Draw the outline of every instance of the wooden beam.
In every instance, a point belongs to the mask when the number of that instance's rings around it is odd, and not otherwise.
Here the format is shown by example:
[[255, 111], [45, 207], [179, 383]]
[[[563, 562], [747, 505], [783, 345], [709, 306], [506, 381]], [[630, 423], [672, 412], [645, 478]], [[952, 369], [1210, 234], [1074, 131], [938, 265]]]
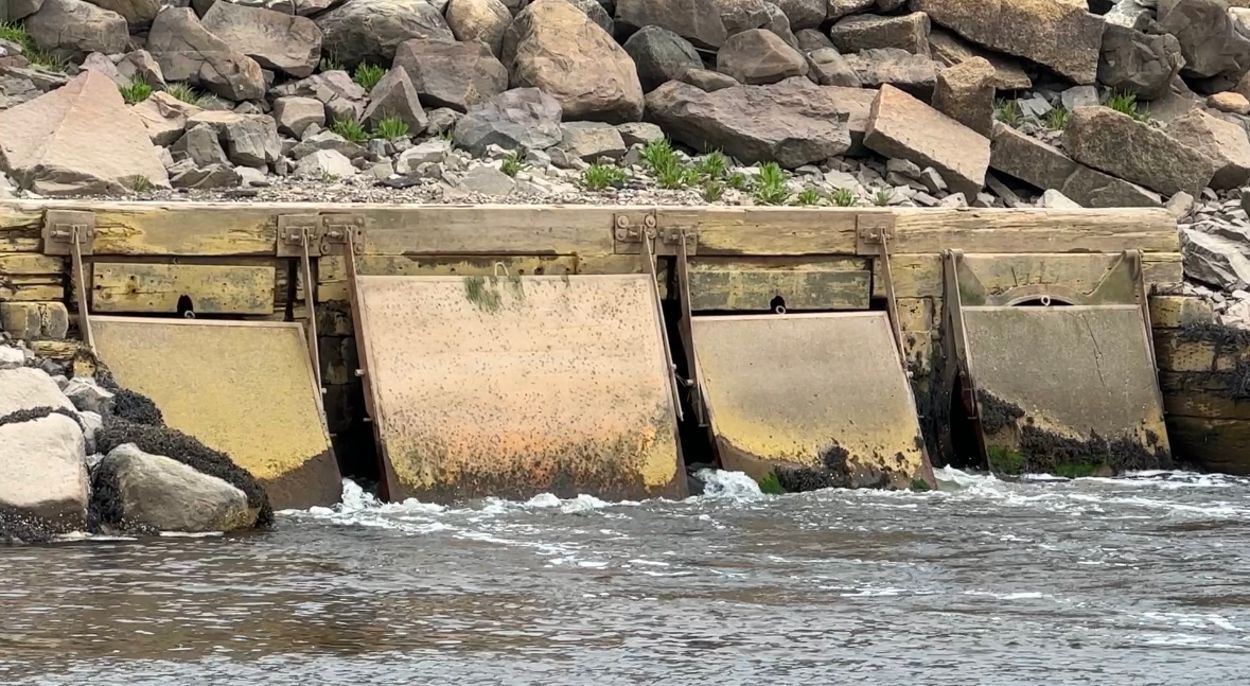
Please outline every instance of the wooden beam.
[[896, 236], [891, 245], [892, 251], [902, 253], [933, 253], [948, 249], [987, 253], [1090, 252], [1117, 252], [1128, 249], [1140, 249], [1147, 252], [1178, 252], [1179, 243], [1175, 220], [1165, 209], [1123, 208], [1099, 210], [1004, 209], [938, 209], [900, 208], [895, 211]]
[[[458, 274], [468, 276], [494, 275], [577, 274], [578, 258], [571, 256], [505, 257], [476, 257], [470, 256], [428, 257], [393, 255], [364, 255], [357, 258], [357, 272], [362, 275], [423, 276], [442, 276]], [[319, 259], [318, 301], [347, 300], [347, 288], [345, 264], [341, 256], [326, 256]]]
[[275, 269], [271, 266], [247, 266], [110, 263], [96, 262], [92, 282], [93, 309], [98, 312], [121, 313], [177, 313], [180, 297], [188, 296], [196, 313], [213, 314], [270, 314], [274, 310]]
[[817, 261], [701, 258], [693, 258], [689, 271], [691, 308], [696, 311], [769, 311], [772, 298], [781, 297], [789, 311], [868, 309], [871, 274], [865, 258], [835, 258]]
[[48, 256], [37, 253], [14, 253], [10, 254], [0, 254], [0, 276], [63, 274], [66, 269], [66, 261], [64, 257]]

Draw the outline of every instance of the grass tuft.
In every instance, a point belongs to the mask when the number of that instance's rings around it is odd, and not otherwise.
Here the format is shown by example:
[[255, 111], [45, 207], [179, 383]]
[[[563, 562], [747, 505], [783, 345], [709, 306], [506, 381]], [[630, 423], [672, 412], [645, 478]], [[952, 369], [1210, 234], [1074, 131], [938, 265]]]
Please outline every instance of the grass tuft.
[[33, 45], [29, 35], [23, 26], [14, 22], [4, 21], [0, 21], [0, 39], [9, 41], [20, 45], [25, 49]]
[[1024, 116], [1018, 102], [1014, 100], [998, 99], [995, 105], [995, 117], [1000, 121], [1016, 129], [1024, 123]]
[[119, 86], [119, 90], [125, 102], [130, 105], [136, 104], [145, 100], [152, 94], [153, 90], [151, 86], [145, 82], [141, 81], [135, 81], [123, 86]]
[[699, 176], [707, 179], [716, 180], [724, 179], [727, 174], [730, 165], [728, 157], [719, 151], [714, 151], [709, 153], [695, 163], [694, 169]]
[[1047, 113], [1045, 121], [1046, 125], [1049, 130], [1056, 131], [1062, 130], [1066, 127], [1071, 113], [1064, 107], [1060, 106], [1054, 108]]
[[877, 206], [884, 207], [889, 205], [893, 195], [892, 191], [884, 189], [880, 189], [873, 195], [873, 203]]
[[802, 206], [813, 206], [819, 204], [823, 198], [820, 192], [816, 188], [807, 187], [795, 196], [794, 204]]
[[393, 140], [410, 137], [410, 128], [408, 124], [398, 117], [388, 116], [380, 120], [374, 128], [373, 133], [373, 137], [385, 140]]
[[703, 182], [702, 191], [702, 196], [704, 201], [709, 203], [716, 202], [722, 199], [725, 188], [724, 184], [720, 181], [712, 179], [708, 179]]
[[355, 69], [353, 75], [353, 81], [359, 85], [367, 91], [371, 91], [386, 73], [382, 67], [367, 63], [360, 63]]
[[595, 163], [583, 171], [581, 178], [582, 185], [591, 191], [600, 191], [610, 187], [619, 186], [626, 178], [625, 171], [613, 165]]
[[361, 124], [354, 119], [337, 119], [332, 123], [331, 130], [348, 141], [359, 143], [368, 140], [369, 136]]
[[684, 165], [681, 159], [666, 139], [658, 139], [645, 144], [642, 153], [643, 160], [646, 166], [655, 177], [658, 185], [662, 188], [669, 189], [677, 189], [684, 188], [698, 180], [698, 172]]
[[66, 72], [69, 66], [69, 61], [51, 52], [38, 48], [23, 25], [13, 22], [0, 22], [0, 38], [17, 44], [21, 46], [23, 54], [33, 66], [47, 70], [58, 72]]
[[750, 183], [746, 175], [740, 172], [734, 172], [728, 176], [726, 183], [729, 187], [735, 190], [742, 191], [748, 190]]
[[524, 160], [524, 154], [520, 151], [511, 151], [504, 157], [501, 167], [501, 171], [510, 177], [514, 177], [527, 166]]
[[190, 86], [185, 83], [172, 83], [167, 86], [165, 92], [176, 99], [183, 102], [201, 107], [204, 98], [200, 93]]
[[1144, 122], [1149, 119], [1149, 115], [1140, 109], [1137, 100], [1136, 94], [1131, 92], [1120, 90], [1115, 90], [1107, 97], [1106, 106], [1116, 111], [1127, 115], [1140, 122]]
[[832, 193], [831, 198], [834, 204], [839, 207], [849, 207], [854, 205], [856, 200], [854, 193], [850, 189], [844, 188], [838, 188]]
[[754, 190], [754, 198], [757, 203], [763, 205], [780, 205], [785, 204], [791, 194], [787, 186], [785, 173], [776, 162], [770, 162], [761, 166]]

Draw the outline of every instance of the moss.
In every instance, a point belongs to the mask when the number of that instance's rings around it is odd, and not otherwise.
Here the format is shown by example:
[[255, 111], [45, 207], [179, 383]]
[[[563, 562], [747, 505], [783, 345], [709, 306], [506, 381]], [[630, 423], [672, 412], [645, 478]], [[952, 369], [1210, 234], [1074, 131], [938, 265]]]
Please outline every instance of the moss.
[[913, 492], [928, 492], [932, 490], [928, 483], [923, 479], [917, 478], [912, 480], [910, 488]]
[[770, 495], [780, 495], [786, 492], [779, 479], [776, 473], [769, 473], [757, 482], [762, 493]]
[[993, 472], [1011, 475], [1018, 475], [1024, 472], [1026, 459], [1020, 451], [996, 445], [987, 447], [987, 456], [989, 469]]
[[1092, 476], [1100, 470], [1103, 466], [1087, 463], [1064, 463], [1055, 466], [1054, 475], [1069, 478], [1079, 478]]
[[489, 286], [486, 277], [480, 276], [468, 276], [464, 278], [465, 296], [467, 300], [477, 306], [479, 310], [492, 314], [498, 312], [502, 307], [502, 298], [494, 286], [497, 280], [492, 278]]

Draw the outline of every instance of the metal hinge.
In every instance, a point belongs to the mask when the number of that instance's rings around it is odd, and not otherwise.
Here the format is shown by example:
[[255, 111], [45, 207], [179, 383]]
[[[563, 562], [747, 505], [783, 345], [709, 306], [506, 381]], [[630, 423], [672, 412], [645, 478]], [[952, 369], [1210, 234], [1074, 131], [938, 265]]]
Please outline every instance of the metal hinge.
[[692, 255], [697, 253], [697, 232], [678, 228], [658, 226], [657, 216], [654, 210], [634, 212], [619, 212], [614, 215], [613, 235], [616, 254], [640, 254], [643, 238], [650, 239], [654, 256], [672, 256], [678, 254], [678, 247], [684, 234], [686, 242], [686, 254]]
[[893, 213], [875, 212], [857, 214], [856, 247], [856, 254], [861, 255], [878, 255], [883, 241], [894, 244], [896, 236], [895, 219]]
[[320, 253], [324, 255], [337, 254], [343, 254], [346, 245], [351, 242], [357, 251], [363, 243], [366, 226], [366, 218], [363, 214], [344, 213], [320, 214]]
[[92, 255], [96, 228], [96, 220], [93, 212], [73, 210], [47, 210], [45, 214], [42, 233], [45, 254], [61, 256], [71, 255], [74, 236], [77, 236], [80, 255]]
[[302, 257], [304, 236], [306, 232], [308, 239], [308, 251], [310, 256], [318, 256], [321, 252], [321, 224], [319, 214], [298, 214], [296, 215], [278, 215], [277, 221], [276, 257]]

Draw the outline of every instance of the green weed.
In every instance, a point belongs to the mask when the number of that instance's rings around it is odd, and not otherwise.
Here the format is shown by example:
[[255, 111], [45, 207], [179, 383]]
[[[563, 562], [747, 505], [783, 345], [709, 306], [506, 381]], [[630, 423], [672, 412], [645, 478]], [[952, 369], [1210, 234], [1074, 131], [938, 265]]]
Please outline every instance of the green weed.
[[591, 165], [583, 171], [581, 178], [582, 185], [591, 191], [598, 191], [621, 184], [626, 178], [625, 172], [617, 166], [596, 163]]
[[504, 158], [501, 165], [501, 171], [510, 177], [514, 177], [522, 170], [526, 167], [524, 155], [521, 151], [510, 151]]
[[354, 119], [337, 119], [332, 123], [331, 130], [346, 140], [359, 143], [368, 140], [369, 136], [362, 125]]
[[642, 152], [643, 161], [649, 170], [654, 175], [659, 186], [666, 189], [676, 189], [683, 188], [697, 181], [698, 173], [685, 165], [666, 139], [658, 139], [650, 142], [645, 145]]
[[729, 166], [729, 158], [720, 151], [714, 151], [709, 153], [697, 161], [694, 166], [695, 170], [701, 177], [714, 180], [721, 180], [726, 176]]
[[844, 188], [838, 188], [832, 193], [831, 198], [834, 204], [839, 207], [849, 207], [854, 205], [856, 200], [854, 193], [850, 189]]
[[1024, 115], [1017, 101], [1013, 100], [1000, 99], [996, 101], [995, 112], [995, 117], [1000, 121], [1012, 127], [1019, 127], [1024, 121]]
[[124, 86], [119, 86], [119, 90], [125, 102], [132, 105], [144, 101], [152, 94], [153, 90], [149, 84], [140, 81], [131, 82]]
[[775, 473], [771, 472], [758, 481], [758, 485], [762, 493], [769, 495], [780, 495], [785, 493], [784, 489]]
[[203, 100], [203, 96], [193, 88], [184, 83], [172, 83], [167, 86], [165, 92], [179, 101], [198, 106], [202, 104]]
[[386, 73], [382, 67], [367, 63], [360, 63], [355, 69], [353, 75], [353, 81], [359, 85], [367, 91], [371, 91]]
[[1099, 465], [1084, 463], [1065, 463], [1056, 465], [1054, 471], [1055, 475], [1072, 479], [1092, 476], [1098, 471]]
[[1149, 115], [1140, 109], [1137, 102], [1137, 97], [1135, 93], [1119, 90], [1115, 90], [1107, 97], [1106, 106], [1116, 111], [1127, 115], [1138, 121], [1143, 122], [1149, 120]]
[[406, 122], [397, 117], [388, 116], [380, 120], [374, 128], [373, 137], [385, 140], [393, 140], [410, 137], [410, 127]]
[[69, 66], [69, 61], [50, 52], [37, 47], [24, 26], [13, 22], [0, 22], [0, 38], [17, 44], [21, 46], [23, 54], [33, 66], [52, 71], [65, 72]]
[[133, 184], [133, 189], [135, 193], [143, 193], [152, 190], [153, 185], [148, 177], [142, 175], [135, 177]]
[[1065, 108], [1061, 106], [1054, 108], [1047, 113], [1045, 122], [1048, 129], [1055, 131], [1063, 130], [1066, 126], [1070, 116], [1070, 112]]
[[873, 203], [877, 206], [884, 207], [889, 205], [893, 195], [892, 191], [884, 189], [880, 189], [873, 195]]
[[744, 191], [748, 189], [750, 185], [749, 179], [742, 172], [734, 172], [728, 176], [726, 183], [729, 187], [739, 191]]
[[1011, 475], [1018, 475], [1023, 472], [1025, 464], [1024, 455], [1018, 451], [1001, 446], [993, 445], [987, 447], [988, 468], [993, 472]]
[[13, 22], [4, 21], [0, 23], [0, 39], [9, 41], [17, 44], [23, 47], [23, 50], [34, 45], [29, 35], [24, 26]]
[[704, 201], [710, 203], [719, 201], [723, 196], [725, 187], [722, 182], [712, 179], [708, 179], [704, 181], [702, 188], [702, 196]]
[[785, 173], [776, 162], [770, 162], [761, 166], [754, 190], [754, 198], [757, 203], [763, 205], [780, 205], [785, 204], [791, 194], [787, 186]]
[[802, 206], [813, 206], [819, 204], [823, 197], [818, 190], [814, 188], [808, 187], [799, 192], [794, 200], [795, 204]]
[[914, 492], [927, 492], [932, 490], [928, 483], [925, 480], [918, 478], [911, 480], [910, 489]]

